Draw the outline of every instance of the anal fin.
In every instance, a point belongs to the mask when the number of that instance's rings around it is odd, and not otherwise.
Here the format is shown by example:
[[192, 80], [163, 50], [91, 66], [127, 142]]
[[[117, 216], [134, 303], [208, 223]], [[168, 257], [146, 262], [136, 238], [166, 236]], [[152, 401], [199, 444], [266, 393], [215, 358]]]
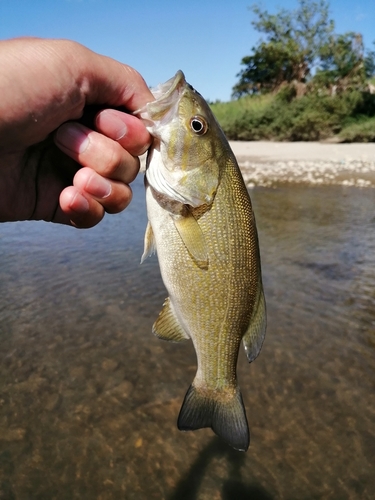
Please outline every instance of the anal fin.
[[160, 339], [168, 341], [177, 342], [188, 340], [190, 338], [185, 331], [181, 326], [173, 310], [173, 308], [169, 298], [167, 298], [159, 315], [153, 326], [152, 330], [155, 335]]

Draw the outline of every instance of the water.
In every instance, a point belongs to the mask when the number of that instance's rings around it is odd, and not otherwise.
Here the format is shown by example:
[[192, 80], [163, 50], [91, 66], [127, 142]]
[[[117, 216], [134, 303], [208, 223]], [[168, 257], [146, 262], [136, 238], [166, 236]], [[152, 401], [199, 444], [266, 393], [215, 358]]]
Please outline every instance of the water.
[[150, 332], [165, 297], [156, 258], [139, 265], [146, 222], [142, 181], [136, 181], [134, 201], [124, 214], [108, 217], [96, 228], [84, 232], [43, 223], [1, 224], [0, 230], [0, 500], [67, 499], [200, 499], [343, 499], [374, 498], [375, 486], [375, 189], [281, 185], [276, 188], [254, 188], [251, 194], [258, 222], [269, 323], [265, 345], [259, 358], [249, 367], [242, 352], [239, 361], [239, 379], [248, 415], [252, 441], [247, 454], [230, 449], [208, 429], [187, 433], [177, 431], [176, 421], [181, 402], [196, 370], [195, 354], [190, 343], [179, 345], [159, 341]]

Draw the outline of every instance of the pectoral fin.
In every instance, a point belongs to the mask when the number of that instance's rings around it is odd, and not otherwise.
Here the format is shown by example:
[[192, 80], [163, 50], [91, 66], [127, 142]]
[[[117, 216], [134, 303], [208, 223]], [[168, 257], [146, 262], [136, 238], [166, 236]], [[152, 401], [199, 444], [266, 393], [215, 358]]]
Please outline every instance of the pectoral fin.
[[154, 253], [156, 253], [156, 247], [155, 240], [152, 228], [150, 222], [148, 222], [146, 229], [144, 240], [144, 250], [143, 254], [141, 258], [141, 264], [143, 263], [146, 258], [150, 256]]
[[243, 337], [243, 342], [245, 350], [249, 363], [255, 360], [261, 349], [264, 340], [266, 329], [266, 307], [264, 294], [262, 284], [259, 282], [258, 289], [258, 293], [250, 323], [248, 329]]
[[187, 209], [185, 214], [182, 216], [172, 216], [175, 227], [179, 234], [187, 249], [196, 262], [199, 267], [203, 269], [207, 269], [209, 263], [207, 247], [203, 233], [195, 217]]
[[171, 303], [169, 298], [167, 298], [159, 315], [156, 321], [153, 326], [152, 330], [154, 334], [158, 337], [163, 340], [169, 341], [176, 342], [184, 341], [189, 339], [189, 337], [181, 326], [175, 314]]

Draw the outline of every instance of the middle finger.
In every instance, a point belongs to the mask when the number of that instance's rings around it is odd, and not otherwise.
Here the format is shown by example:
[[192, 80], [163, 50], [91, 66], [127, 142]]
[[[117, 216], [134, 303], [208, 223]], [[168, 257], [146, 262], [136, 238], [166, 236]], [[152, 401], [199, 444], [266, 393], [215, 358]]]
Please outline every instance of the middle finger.
[[55, 138], [56, 143], [60, 149], [84, 167], [88, 167], [94, 170], [101, 176], [127, 183], [133, 182], [139, 170], [139, 159], [133, 156], [118, 143], [114, 140], [77, 123], [69, 122], [60, 127], [57, 132]]

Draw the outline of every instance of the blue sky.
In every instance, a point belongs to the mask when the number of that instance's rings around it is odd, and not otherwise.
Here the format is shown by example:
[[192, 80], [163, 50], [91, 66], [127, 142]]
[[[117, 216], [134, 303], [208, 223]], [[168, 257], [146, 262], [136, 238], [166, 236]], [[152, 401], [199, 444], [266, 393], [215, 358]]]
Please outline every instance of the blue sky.
[[[100, 53], [110, 56], [134, 67], [142, 74], [149, 85], [153, 86], [170, 78], [179, 69], [183, 70], [189, 82], [207, 99], [230, 100], [232, 86], [236, 83], [236, 75], [241, 69], [240, 62], [243, 56], [248, 55], [261, 36], [251, 26], [252, 14], [248, 7], [253, 4], [253, 0], [153, 0], [0, 0], [0, 40], [20, 36], [34, 36], [73, 39]], [[375, 39], [375, 0], [331, 0], [331, 16], [336, 22], [336, 32], [355, 31], [363, 34], [366, 47], [370, 47]], [[272, 14], [281, 6], [288, 9], [296, 8], [296, 0], [266, 0], [260, 4]]]

